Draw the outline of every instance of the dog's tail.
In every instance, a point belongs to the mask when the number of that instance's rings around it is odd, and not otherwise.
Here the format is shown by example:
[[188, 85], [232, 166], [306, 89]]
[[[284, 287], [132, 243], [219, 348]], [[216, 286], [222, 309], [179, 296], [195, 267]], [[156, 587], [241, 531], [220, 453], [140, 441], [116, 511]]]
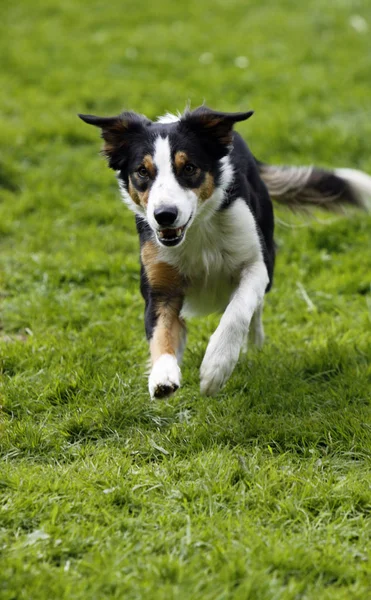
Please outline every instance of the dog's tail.
[[315, 206], [334, 211], [338, 210], [343, 204], [352, 205], [367, 211], [371, 211], [371, 177], [362, 171], [344, 168], [329, 170], [320, 169], [315, 167], [298, 167], [272, 166], [257, 162], [260, 174], [273, 199], [295, 210]]

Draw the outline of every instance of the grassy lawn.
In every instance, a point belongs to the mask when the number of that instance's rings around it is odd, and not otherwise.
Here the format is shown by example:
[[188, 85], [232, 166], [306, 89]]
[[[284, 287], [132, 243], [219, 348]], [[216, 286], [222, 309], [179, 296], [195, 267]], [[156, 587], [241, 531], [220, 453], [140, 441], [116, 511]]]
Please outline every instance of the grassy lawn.
[[77, 0], [16, 1], [2, 10], [0, 28], [0, 501], [0, 600], [140, 599], [163, 600], [362, 599], [371, 598], [371, 218], [359, 213], [347, 217], [318, 214], [311, 221], [277, 209], [276, 237], [279, 248], [275, 283], [265, 309], [266, 347], [242, 359], [232, 379], [216, 399], [199, 395], [198, 368], [218, 315], [190, 323], [181, 389], [171, 400], [149, 402], [145, 373], [147, 352], [143, 331], [143, 303], [139, 292], [138, 245], [132, 216], [120, 201], [114, 178], [98, 155], [98, 132], [78, 121], [76, 112], [113, 115], [125, 107], [153, 116], [204, 102], [222, 110], [256, 110], [254, 117], [239, 127], [258, 158], [270, 162], [359, 168], [371, 173], [371, 5], [368, 0], [311, 0], [302, 4], [295, 0], [205, 0], [144, 2]]

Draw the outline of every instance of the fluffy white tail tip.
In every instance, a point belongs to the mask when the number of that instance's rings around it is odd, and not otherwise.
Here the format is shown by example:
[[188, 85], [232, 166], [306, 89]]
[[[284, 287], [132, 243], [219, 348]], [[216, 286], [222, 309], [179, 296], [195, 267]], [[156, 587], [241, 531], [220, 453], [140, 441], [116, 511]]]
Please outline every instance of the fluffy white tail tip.
[[334, 174], [340, 177], [344, 180], [348, 182], [354, 192], [358, 197], [362, 205], [367, 211], [371, 211], [371, 176], [361, 171], [353, 169], [347, 168], [341, 168], [339, 169], [335, 169]]

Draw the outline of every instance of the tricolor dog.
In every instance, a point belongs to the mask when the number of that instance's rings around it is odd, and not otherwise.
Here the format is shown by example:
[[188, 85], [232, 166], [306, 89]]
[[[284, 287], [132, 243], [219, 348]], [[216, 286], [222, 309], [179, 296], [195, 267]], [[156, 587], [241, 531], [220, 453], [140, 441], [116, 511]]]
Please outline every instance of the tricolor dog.
[[217, 393], [229, 378], [249, 337], [260, 347], [264, 340], [262, 317], [264, 297], [272, 285], [275, 257], [273, 208], [271, 198], [289, 205], [316, 205], [331, 209], [343, 203], [365, 208], [367, 200], [371, 197], [371, 177], [362, 172], [350, 169], [328, 171], [310, 167], [271, 167], [256, 160], [239, 134], [233, 130], [234, 125], [249, 118], [253, 112], [222, 113], [203, 106], [178, 116], [168, 114], [154, 122], [136, 113], [126, 112], [114, 117], [79, 115], [83, 121], [100, 128], [104, 142], [104, 151], [111, 169], [115, 170], [123, 199], [135, 213], [141, 253], [141, 290], [145, 303], [145, 327], [151, 355], [151, 368], [148, 385], [151, 397], [160, 398], [170, 395], [180, 386], [181, 378], [180, 366], [186, 342], [185, 317], [223, 311], [219, 325], [209, 341], [200, 369], [201, 393], [212, 395]]

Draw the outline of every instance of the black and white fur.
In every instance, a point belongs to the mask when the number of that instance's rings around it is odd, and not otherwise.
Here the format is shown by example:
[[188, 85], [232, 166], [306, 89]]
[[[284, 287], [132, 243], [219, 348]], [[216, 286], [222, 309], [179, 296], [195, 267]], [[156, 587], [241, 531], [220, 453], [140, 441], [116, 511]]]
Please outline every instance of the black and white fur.
[[202, 315], [217, 311], [223, 312], [219, 325], [209, 341], [200, 369], [201, 390], [202, 394], [216, 394], [229, 378], [250, 335], [255, 343], [261, 347], [264, 340], [262, 317], [264, 297], [272, 284], [275, 254], [272, 198], [291, 206], [317, 205], [331, 209], [344, 203], [364, 208], [371, 197], [371, 177], [359, 171], [348, 169], [339, 169], [332, 172], [308, 167], [271, 167], [256, 160], [239, 134], [233, 130], [234, 123], [250, 118], [251, 112], [233, 114], [217, 112], [204, 106], [178, 116], [166, 115], [153, 122], [135, 113], [125, 112], [116, 117], [104, 118], [80, 115], [85, 122], [100, 127], [105, 143], [104, 151], [111, 167], [116, 172], [123, 199], [135, 213], [141, 248], [141, 288], [145, 303], [145, 327], [151, 350], [152, 364], [149, 379], [150, 397], [164, 397], [180, 387], [181, 376], [180, 367], [186, 336], [184, 318], [191, 315]]

